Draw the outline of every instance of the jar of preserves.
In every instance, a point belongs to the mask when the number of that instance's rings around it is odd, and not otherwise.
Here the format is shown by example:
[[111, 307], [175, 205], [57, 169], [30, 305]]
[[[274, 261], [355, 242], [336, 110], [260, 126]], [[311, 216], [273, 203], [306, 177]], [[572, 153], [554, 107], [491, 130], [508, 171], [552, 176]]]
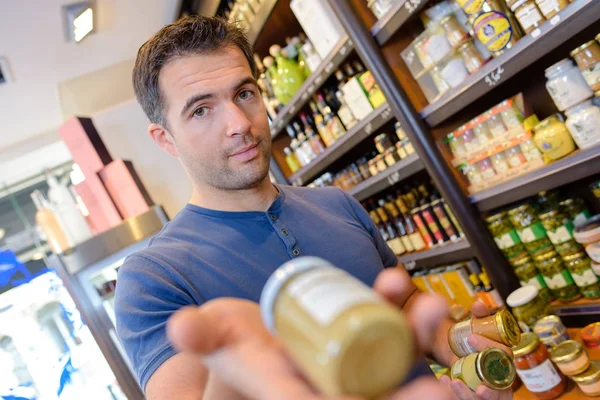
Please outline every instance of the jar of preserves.
[[377, 167], [377, 162], [376, 158], [375, 158], [368, 160], [369, 172], [371, 176], [373, 176], [377, 175], [379, 172], [379, 171]]
[[552, 115], [539, 123], [534, 129], [534, 140], [537, 146], [548, 159], [553, 160], [559, 159], [575, 151], [576, 147], [574, 142], [565, 124], [561, 121], [557, 115]]
[[534, 326], [533, 331], [548, 348], [552, 348], [565, 341], [569, 340], [569, 336], [567, 332], [566, 328], [559, 317], [555, 315], [551, 315], [544, 317], [537, 321]]
[[511, 258], [523, 252], [524, 247], [516, 231], [510, 222], [505, 212], [500, 212], [490, 216], [485, 219], [487, 226], [495, 241], [499, 249], [501, 249], [507, 258]]
[[596, 40], [592, 40], [577, 48], [570, 53], [571, 57], [573, 57], [579, 68], [582, 74], [584, 79], [592, 90], [596, 91], [600, 90], [600, 45]]
[[566, 125], [570, 133], [578, 147], [584, 149], [600, 143], [600, 107], [594, 105], [591, 99], [583, 102], [565, 111], [565, 115], [567, 116]]
[[556, 367], [550, 359], [547, 348], [543, 345], [538, 337], [533, 333], [525, 333], [521, 335], [521, 343], [512, 349], [515, 357], [514, 361], [516, 372], [526, 387], [531, 392], [540, 400], [546, 400], [555, 399], [565, 392], [567, 385], [567, 381], [565, 377]]
[[[392, 306], [367, 286], [344, 271], [317, 257], [300, 257], [284, 264], [269, 278], [261, 294], [260, 305], [263, 322], [270, 332], [277, 335], [285, 349], [311, 382], [322, 392], [329, 396], [348, 394], [374, 399], [399, 384], [410, 371], [415, 354], [414, 341], [409, 323], [401, 311]], [[384, 367], [387, 373], [381, 374], [373, 365]], [[322, 298], [327, 293], [327, 299]]]
[[530, 33], [547, 20], [545, 19], [534, 0], [516, 0], [510, 7], [526, 34]]
[[512, 168], [516, 168], [525, 164], [527, 160], [525, 156], [521, 150], [520, 146], [514, 146], [505, 151], [510, 167]]
[[491, 134], [494, 138], [502, 137], [506, 134], [507, 129], [502, 120], [500, 113], [495, 113], [489, 110], [485, 115], [487, 118], [487, 123], [489, 130]]
[[588, 369], [590, 362], [589, 356], [586, 350], [584, 349], [582, 344], [574, 340], [568, 340], [554, 347], [550, 352], [551, 359], [564, 375], [569, 376], [578, 375]]
[[408, 157], [408, 154], [406, 148], [403, 143], [402, 141], [398, 141], [395, 146], [397, 155], [401, 159]]
[[570, 273], [565, 267], [562, 260], [555, 251], [550, 251], [550, 252], [537, 256], [534, 259], [539, 270], [542, 274], [547, 285], [557, 299], [563, 302], [568, 302], [573, 301], [581, 297], [581, 295]]
[[475, 166], [478, 170], [480, 175], [481, 175], [482, 179], [487, 180], [493, 178], [496, 174], [496, 173], [492, 165], [490, 158], [486, 158], [476, 163]]
[[533, 261], [528, 255], [514, 262], [513, 266], [515, 274], [519, 279], [521, 286], [533, 285], [539, 290], [539, 296], [548, 303], [554, 299], [544, 280], [543, 275], [538, 271], [537, 267]]
[[367, 179], [372, 176], [371, 175], [369, 169], [368, 162], [366, 157], [361, 157], [357, 162], [358, 168], [363, 180]]
[[546, 252], [552, 249], [552, 244], [547, 236], [544, 228], [539, 220], [537, 211], [530, 203], [526, 203], [509, 210], [508, 214], [511, 222], [516, 229], [520, 239], [531, 256], [535, 256]]
[[478, 334], [499, 343], [502, 343], [509, 347], [517, 345], [520, 340], [520, 331], [517, 320], [508, 310], [501, 310], [494, 315], [482, 318], [474, 318], [454, 324], [449, 328], [448, 339], [450, 348], [457, 357], [462, 358], [478, 351], [469, 345], [467, 339], [472, 334]]
[[448, 83], [452, 88], [456, 88], [468, 77], [469, 73], [463, 60], [462, 56], [457, 52], [453, 52], [445, 58], [443, 62], [440, 65], [440, 74], [444, 81]]
[[560, 202], [559, 205], [561, 209], [568, 217], [574, 225], [580, 225], [584, 223], [591, 217], [591, 213], [587, 208], [584, 202], [581, 198], [567, 198]]
[[490, 157], [494, 170], [499, 174], [503, 173], [509, 170], [510, 166], [506, 156], [504, 152], [500, 152], [495, 154]]
[[569, 108], [593, 96], [593, 92], [589, 87], [579, 70], [570, 59], [564, 59], [561, 61], [545, 70], [545, 74], [548, 80], [546, 84], [547, 89], [555, 104], [560, 111], [564, 111]]
[[440, 24], [446, 33], [446, 37], [449, 42], [454, 49], [470, 37], [468, 34], [463, 28], [456, 18], [455, 14], [450, 14], [440, 20]]
[[545, 18], [549, 20], [557, 14], [561, 10], [565, 8], [569, 5], [569, 0], [535, 0], [540, 10], [543, 14]]
[[476, 48], [473, 43], [474, 42], [470, 40], [462, 44], [458, 49], [458, 51], [462, 57], [465, 65], [470, 75], [478, 70], [485, 64], [485, 60]]
[[480, 146], [487, 146], [489, 142], [493, 139], [493, 137], [490, 132], [486, 121], [480, 122], [482, 123], [477, 123], [473, 120], [473, 131], [475, 135]]
[[586, 395], [592, 397], [600, 396], [600, 361], [592, 361], [589, 368], [585, 371], [579, 375], [571, 377], [576, 383], [579, 387], [582, 392]]
[[515, 317], [518, 321], [526, 326], [533, 327], [537, 320], [548, 315], [548, 304], [539, 295], [538, 289], [535, 286], [530, 285], [524, 286], [512, 292], [508, 297], [506, 303], [510, 306]]
[[447, 137], [445, 141], [448, 145], [452, 154], [453, 154], [455, 158], [459, 158], [463, 157], [466, 151], [464, 140], [464, 135], [456, 136], [451, 132]]
[[465, 129], [462, 135], [465, 148], [467, 152], [471, 152], [479, 150], [479, 143], [472, 129]]
[[542, 154], [532, 139], [522, 141], [519, 145], [523, 154], [524, 154], [527, 161], [530, 162], [541, 158]]
[[600, 281], [592, 269], [591, 260], [584, 251], [573, 255], [565, 256], [564, 261], [565, 265], [571, 274], [582, 295], [588, 298], [600, 298]]
[[375, 160], [378, 172], [382, 172], [386, 170], [387, 169], [387, 165], [385, 161], [384, 156], [382, 153], [375, 158]]
[[546, 230], [548, 236], [558, 254], [562, 257], [583, 251], [583, 247], [574, 240], [573, 233], [574, 227], [567, 215], [557, 208], [553, 208], [539, 215], [542, 224]]
[[600, 346], [600, 322], [596, 322], [588, 325], [581, 330], [580, 334], [583, 341], [587, 348], [594, 348]]
[[396, 147], [392, 147], [388, 149], [387, 149], [384, 154], [385, 163], [386, 163], [388, 167], [390, 167], [397, 163], [401, 158], [396, 149]]
[[483, 180], [482, 176], [478, 169], [477, 170], [476, 165], [464, 164], [462, 164], [461, 167], [462, 172], [463, 172], [471, 184], [474, 185], [480, 184]]
[[390, 138], [387, 133], [383, 133], [378, 135], [377, 135], [374, 140], [375, 141], [375, 145], [379, 154], [384, 154], [387, 149], [391, 148], [395, 147], [394, 146]]
[[482, 384], [496, 390], [501, 390], [509, 388], [513, 383], [516, 375], [515, 368], [509, 355], [501, 349], [491, 347], [479, 353], [474, 353], [458, 360], [454, 363], [451, 369], [451, 378], [463, 381], [471, 390], [475, 391], [478, 386]]
[[499, 105], [501, 110], [500, 114], [503, 122], [507, 129], [512, 129], [522, 127], [524, 119], [523, 115], [521, 111], [513, 100], [509, 99], [504, 101]]

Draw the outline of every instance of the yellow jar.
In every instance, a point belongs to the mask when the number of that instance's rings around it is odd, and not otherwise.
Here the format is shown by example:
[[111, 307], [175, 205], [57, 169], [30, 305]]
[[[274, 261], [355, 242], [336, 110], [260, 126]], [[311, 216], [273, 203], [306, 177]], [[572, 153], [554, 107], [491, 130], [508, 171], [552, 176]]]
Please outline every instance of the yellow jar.
[[285, 263], [273, 273], [264, 287], [260, 301], [262, 317], [267, 328], [278, 337], [289, 354], [316, 388], [328, 396], [351, 395], [373, 399], [396, 387], [404, 380], [412, 365], [415, 355], [414, 341], [410, 327], [402, 312], [388, 303], [370, 288], [344, 271], [317, 257], [301, 257]]
[[592, 361], [589, 368], [581, 374], [571, 377], [577, 384], [582, 392], [588, 396], [600, 396], [600, 361]]
[[515, 379], [516, 371], [511, 357], [505, 352], [498, 348], [489, 348], [479, 353], [474, 353], [467, 356], [456, 361], [451, 369], [451, 378], [463, 381], [471, 390], [475, 391], [478, 386], [482, 384], [487, 386], [493, 389], [502, 390], [511, 386]]
[[553, 160], [559, 159], [573, 152], [576, 148], [575, 144], [565, 124], [559, 119], [558, 115], [555, 114], [545, 119], [534, 127], [534, 131], [535, 133], [534, 140], [537, 146], [548, 159]]
[[552, 360], [566, 376], [572, 376], [580, 374], [586, 370], [587, 370], [590, 365], [590, 360], [587, 351], [584, 349], [582, 344], [574, 340], [568, 340], [559, 344], [550, 351], [550, 356]]

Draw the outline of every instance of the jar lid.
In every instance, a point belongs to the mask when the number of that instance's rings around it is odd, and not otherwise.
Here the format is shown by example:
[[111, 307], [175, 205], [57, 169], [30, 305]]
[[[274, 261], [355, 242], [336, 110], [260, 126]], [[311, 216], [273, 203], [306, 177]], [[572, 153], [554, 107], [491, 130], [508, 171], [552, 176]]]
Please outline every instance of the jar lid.
[[382, 141], [386, 139], [387, 139], [387, 135], [386, 133], [382, 133], [380, 134], [375, 137], [375, 141], [377, 142], [378, 141]]
[[324, 267], [336, 268], [334, 265], [318, 257], [304, 256], [289, 261], [280, 266], [269, 278], [263, 288], [260, 299], [261, 316], [266, 327], [272, 334], [276, 334], [274, 314], [274, 308], [275, 302], [283, 285], [294, 276], [309, 269]]
[[532, 261], [531, 257], [528, 255], [526, 255], [512, 262], [512, 266], [515, 268], [517, 268], [529, 263], [533, 262]]
[[597, 43], [596, 42], [595, 40], [590, 40], [590, 41], [578, 47], [569, 53], [572, 58], [576, 54]]
[[534, 259], [536, 262], [545, 261], [558, 256], [557, 252], [553, 250], [535, 257], [534, 258]]
[[567, 261], [572, 261], [578, 259], [583, 259], [587, 257], [585, 252], [580, 252], [570, 255], [563, 256], [563, 260], [569, 262]]
[[511, 215], [521, 212], [532, 206], [528, 203], [525, 203], [509, 210], [508, 209], [508, 214]]
[[505, 309], [500, 311], [495, 314], [495, 318], [496, 326], [504, 342], [511, 346], [517, 345], [520, 341], [521, 332], [518, 323], [516, 319], [512, 313]]
[[568, 58], [566, 58], [562, 60], [551, 66], [545, 70], [545, 75], [547, 76], [563, 68], [568, 67], [574, 67], [574, 64], [572, 60]]
[[596, 107], [593, 103], [593, 101], [591, 97], [590, 97], [564, 111], [565, 115], [568, 117], [579, 112], [583, 109], [585, 109], [591, 107]]
[[577, 383], [585, 384], [589, 384], [594, 383], [600, 381], [600, 361], [591, 361], [590, 366], [587, 370], [580, 374], [575, 376], [570, 377]]
[[485, 217], [485, 222], [491, 223], [504, 217], [505, 216], [505, 212], [502, 211], [491, 215], [486, 218]]
[[580, 333], [583, 340], [587, 347], [598, 347], [600, 344], [600, 322], [596, 322], [598, 323], [593, 323], [583, 328]]
[[599, 241], [595, 238], [600, 235], [600, 214], [599, 214], [576, 226], [573, 234], [577, 242], [582, 243], [589, 243]]
[[550, 352], [550, 356], [552, 360], [557, 363], [567, 363], [571, 362], [575, 360], [583, 353], [584, 349], [582, 344], [577, 341], [573, 340], [568, 340], [559, 344], [553, 348]]
[[539, 214], [539, 218], [542, 219], [550, 218], [555, 216], [558, 214], [558, 210], [552, 210], [542, 213]]
[[476, 371], [480, 378], [489, 386], [494, 389], [503, 390], [511, 386], [515, 379], [516, 372], [512, 358], [503, 350], [493, 347], [484, 350], [477, 355], [476, 364]]
[[517, 9], [523, 5], [530, 0], [517, 0], [517, 1], [513, 3], [510, 7], [511, 11], [515, 12], [516, 10]]
[[530, 302], [535, 299], [539, 292], [538, 288], [532, 285], [526, 285], [512, 292], [508, 297], [506, 303], [511, 307], [517, 307], [522, 306]]
[[521, 334], [521, 339], [518, 345], [512, 348], [513, 353], [515, 357], [522, 357], [536, 350], [540, 343], [540, 341], [537, 335], [530, 332]]

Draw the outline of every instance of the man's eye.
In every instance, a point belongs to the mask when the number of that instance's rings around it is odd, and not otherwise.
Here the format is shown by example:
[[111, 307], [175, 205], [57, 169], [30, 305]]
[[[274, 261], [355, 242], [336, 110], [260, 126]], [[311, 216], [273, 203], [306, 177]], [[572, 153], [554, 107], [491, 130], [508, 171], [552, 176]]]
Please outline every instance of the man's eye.
[[207, 108], [205, 107], [200, 107], [194, 111], [193, 115], [197, 117], [201, 117], [205, 116], [207, 112]]
[[241, 100], [245, 100], [249, 99], [253, 96], [253, 92], [250, 90], [245, 90], [241, 92], [240, 92], [239, 96]]

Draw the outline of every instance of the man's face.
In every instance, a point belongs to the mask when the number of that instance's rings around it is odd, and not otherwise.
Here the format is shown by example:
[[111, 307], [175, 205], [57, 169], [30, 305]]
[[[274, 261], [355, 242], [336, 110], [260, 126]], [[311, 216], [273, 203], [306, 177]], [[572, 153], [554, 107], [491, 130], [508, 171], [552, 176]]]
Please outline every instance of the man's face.
[[254, 187], [263, 181], [268, 174], [271, 145], [270, 129], [264, 105], [247, 60], [240, 49], [232, 46], [214, 53], [185, 56], [172, 61], [162, 68], [159, 77], [159, 83], [165, 106], [163, 111], [168, 127], [150, 128], [151, 135], [166, 151], [180, 159], [195, 183], [223, 190], [236, 190]]

